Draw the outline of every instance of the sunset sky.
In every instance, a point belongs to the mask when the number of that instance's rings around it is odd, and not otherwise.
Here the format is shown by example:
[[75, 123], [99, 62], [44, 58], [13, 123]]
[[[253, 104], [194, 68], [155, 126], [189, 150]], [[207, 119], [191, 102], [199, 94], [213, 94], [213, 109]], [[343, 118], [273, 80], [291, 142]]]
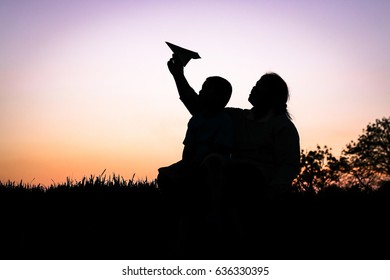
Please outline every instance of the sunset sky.
[[256, 81], [266, 72], [273, 71], [282, 76], [289, 86], [291, 96], [289, 108], [301, 137], [301, 149], [315, 149], [317, 144], [332, 147], [334, 155], [339, 156], [342, 149], [352, 140], [356, 140], [368, 123], [390, 115], [390, 0], [327, 1], [305, 0], [298, 1], [200, 0], [187, 1], [115, 0], [106, 1], [80, 0], [57, 1], [53, 0], [1, 0], [0, 5], [0, 181], [20, 181], [46, 184], [62, 182], [68, 177], [78, 180], [91, 174], [99, 175], [105, 168], [107, 174], [117, 173], [127, 179], [132, 177], [154, 179], [160, 166], [166, 166], [180, 159], [183, 140], [190, 115], [179, 100], [175, 85], [165, 63], [172, 55], [166, 41], [197, 51], [203, 59], [190, 61], [185, 70], [189, 82], [198, 92], [206, 77], [214, 75], [225, 77], [233, 85], [233, 94], [228, 107], [251, 108], [247, 98]]

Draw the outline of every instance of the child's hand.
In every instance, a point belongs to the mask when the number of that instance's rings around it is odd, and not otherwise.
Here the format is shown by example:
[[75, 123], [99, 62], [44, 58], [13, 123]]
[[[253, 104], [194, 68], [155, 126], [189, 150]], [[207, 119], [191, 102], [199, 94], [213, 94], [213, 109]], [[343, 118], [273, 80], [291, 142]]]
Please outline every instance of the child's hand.
[[174, 76], [184, 75], [184, 67], [181, 62], [179, 58], [176, 54], [173, 54], [171, 59], [169, 60], [167, 64], [169, 69], [170, 73]]

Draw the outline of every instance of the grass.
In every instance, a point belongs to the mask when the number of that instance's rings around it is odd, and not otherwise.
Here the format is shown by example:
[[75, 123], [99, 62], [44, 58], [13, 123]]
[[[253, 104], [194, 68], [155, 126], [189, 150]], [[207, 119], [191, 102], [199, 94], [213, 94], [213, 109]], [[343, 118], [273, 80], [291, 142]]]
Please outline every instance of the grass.
[[[0, 183], [0, 205], [1, 225], [0, 238], [2, 245], [0, 252], [0, 259], [164, 259], [171, 258], [170, 250], [177, 240], [178, 213], [181, 209], [175, 209], [163, 198], [156, 181], [125, 179], [117, 174], [107, 175], [103, 172], [97, 176], [85, 177], [78, 181], [69, 178], [64, 182], [47, 186], [10, 182]], [[258, 244], [262, 244], [255, 258], [276, 259], [304, 259], [343, 258], [354, 259], [389, 258], [389, 240], [390, 232], [385, 223], [390, 213], [390, 194], [383, 189], [376, 191], [364, 191], [356, 188], [344, 189], [328, 187], [316, 194], [298, 192], [290, 194], [282, 199], [259, 203], [261, 208], [256, 208], [258, 212], [246, 213], [244, 219], [250, 224], [251, 232], [256, 233], [254, 239]], [[233, 254], [234, 258], [253, 258], [245, 253], [237, 256]], [[236, 185], [237, 193], [242, 186]], [[190, 253], [190, 258], [198, 258]], [[229, 241], [225, 243], [229, 249]], [[201, 258], [207, 258], [207, 253]]]
[[107, 176], [103, 173], [97, 176], [85, 177], [79, 181], [68, 179], [64, 183], [54, 184], [47, 186], [10, 182], [0, 183], [0, 210], [2, 221], [0, 235], [0, 240], [5, 241], [0, 252], [0, 258], [11, 259], [83, 259], [130, 258], [135, 256], [146, 258], [144, 248], [152, 247], [159, 251], [165, 245], [151, 242], [151, 227], [163, 223], [163, 212], [158, 210], [162, 208], [159, 190], [155, 181], [143, 181], [131, 179], [127, 180], [118, 175]]
[[56, 183], [53, 181], [52, 185], [46, 186], [40, 184], [36, 185], [29, 183], [24, 183], [22, 180], [18, 183], [14, 181], [0, 182], [0, 188], [3, 192], [4, 190], [25, 191], [34, 191], [47, 192], [64, 190], [75, 191], [95, 190], [104, 188], [104, 189], [113, 191], [114, 190], [128, 188], [137, 188], [135, 189], [144, 188], [157, 188], [157, 184], [156, 180], [148, 181], [148, 179], [142, 180], [134, 180], [135, 175], [134, 173], [132, 178], [127, 180], [123, 177], [114, 173], [108, 176], [105, 173], [105, 169], [101, 174], [97, 176], [91, 174], [90, 177], [84, 177], [79, 181], [72, 179], [68, 177], [65, 182], [61, 183]]

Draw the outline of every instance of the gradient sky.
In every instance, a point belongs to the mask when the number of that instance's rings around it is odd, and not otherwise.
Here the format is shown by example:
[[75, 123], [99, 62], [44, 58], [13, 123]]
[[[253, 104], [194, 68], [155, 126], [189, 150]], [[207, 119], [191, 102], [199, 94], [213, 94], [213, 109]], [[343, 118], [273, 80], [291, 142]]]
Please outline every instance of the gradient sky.
[[315, 1], [311, 0], [293, 1], [198, 0], [190, 1], [132, 0], [88, 1], [77, 0], [57, 1], [1, 0], [0, 6], [0, 179], [47, 184], [64, 181], [68, 177], [78, 180], [91, 174], [99, 175], [105, 168], [108, 174], [117, 173], [128, 179], [135, 173], [137, 178], [155, 179], [158, 167], [167, 165], [180, 159], [186, 126], [190, 115], [179, 100], [174, 82], [165, 64], [172, 54], [165, 40], [199, 52], [202, 59], [190, 62], [184, 70], [190, 83], [198, 91], [207, 76], [218, 75], [226, 78], [233, 84], [233, 94], [228, 107], [251, 108], [247, 98], [256, 81], [266, 72], [272, 71], [281, 75], [289, 85], [291, 97], [289, 108], [300, 134], [302, 149], [314, 149], [317, 144], [331, 146], [336, 156], [352, 140], [356, 140], [368, 123], [390, 115], [390, 1], [369, 0], [365, 1]]

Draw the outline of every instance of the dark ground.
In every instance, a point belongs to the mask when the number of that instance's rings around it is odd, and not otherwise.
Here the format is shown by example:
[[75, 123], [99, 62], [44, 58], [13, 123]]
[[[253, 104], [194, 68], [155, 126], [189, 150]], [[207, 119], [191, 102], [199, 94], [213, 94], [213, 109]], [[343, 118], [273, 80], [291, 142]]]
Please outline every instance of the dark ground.
[[304, 259], [390, 259], [390, 231], [388, 225], [390, 210], [390, 195], [385, 192], [362, 193], [341, 191], [325, 192], [319, 195], [293, 194], [249, 207], [241, 213], [240, 220], [245, 232], [240, 239], [230, 225], [222, 225], [214, 234], [217, 238], [208, 238], [210, 232], [208, 226], [195, 218], [191, 219], [189, 240], [184, 250], [177, 251], [178, 211], [164, 200], [159, 190], [153, 187], [135, 188], [93, 188], [89, 189], [65, 188], [44, 192], [39, 190], [13, 189], [2, 187], [0, 191], [0, 215], [1, 219], [0, 244], [0, 259], [94, 259], [112, 260], [125, 259]]

